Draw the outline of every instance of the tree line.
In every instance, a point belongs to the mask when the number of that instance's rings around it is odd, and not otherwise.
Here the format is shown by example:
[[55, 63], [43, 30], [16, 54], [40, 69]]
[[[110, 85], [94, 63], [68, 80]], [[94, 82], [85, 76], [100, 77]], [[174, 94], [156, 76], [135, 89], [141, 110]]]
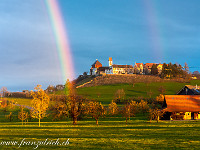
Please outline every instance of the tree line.
[[[39, 127], [41, 120], [45, 117], [51, 117], [53, 121], [59, 120], [63, 120], [68, 117], [72, 119], [74, 125], [78, 123], [76, 122], [86, 117], [92, 117], [96, 122], [97, 125], [100, 117], [113, 116], [119, 115], [126, 118], [126, 123], [132, 117], [139, 113], [148, 114], [149, 120], [156, 119], [158, 120], [159, 115], [158, 110], [158, 105], [156, 105], [156, 102], [150, 105], [145, 101], [141, 100], [140, 102], [132, 101], [126, 102], [123, 106], [119, 107], [114, 99], [111, 103], [110, 103], [108, 107], [103, 106], [100, 102], [95, 101], [82, 98], [82, 97], [77, 95], [74, 89], [72, 84], [67, 80], [65, 87], [65, 95], [57, 97], [56, 96], [54, 101], [50, 102], [50, 96], [42, 89], [40, 85], [35, 87], [35, 91], [31, 91], [31, 95], [33, 98], [31, 102], [31, 108], [29, 112], [25, 111], [22, 106], [18, 114], [18, 118], [23, 121], [22, 122], [28, 119], [34, 118], [38, 119]], [[6, 112], [6, 107], [13, 107], [15, 103], [10, 103], [2, 109]], [[10, 114], [5, 116], [12, 122], [13, 115], [11, 111]], [[123, 94], [120, 96], [123, 97]]]

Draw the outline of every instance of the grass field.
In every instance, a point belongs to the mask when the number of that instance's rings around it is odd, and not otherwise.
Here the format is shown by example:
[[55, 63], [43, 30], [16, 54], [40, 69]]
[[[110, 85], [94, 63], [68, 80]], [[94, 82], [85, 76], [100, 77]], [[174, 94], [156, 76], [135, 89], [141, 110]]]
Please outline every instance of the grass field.
[[[164, 87], [166, 91], [165, 94], [168, 95], [173, 95], [177, 93], [184, 85], [200, 85], [200, 80], [191, 80], [191, 82], [189, 83], [168, 82], [153, 83], [149, 83], [148, 85], [144, 83], [135, 83], [134, 87], [130, 84], [121, 84], [107, 85], [92, 87], [88, 87], [76, 89], [78, 94], [90, 99], [94, 99], [99, 101], [103, 103], [101, 104], [107, 105], [114, 99], [116, 91], [119, 89], [124, 89], [125, 93], [126, 94], [125, 99], [128, 99], [134, 97], [149, 97], [149, 95], [147, 94], [150, 90], [152, 93], [152, 97], [154, 98], [160, 94], [159, 90], [158, 90], [160, 86], [163, 86]], [[13, 100], [19, 104], [24, 105], [30, 106], [31, 105], [30, 100], [31, 102], [31, 99], [19, 98], [8, 98], [8, 100]], [[64, 93], [64, 91], [57, 91], [56, 94], [61, 95], [59, 94], [63, 95]]]
[[147, 93], [151, 91], [152, 93], [152, 97], [154, 97], [154, 98], [160, 94], [159, 90], [158, 90], [160, 86], [163, 86], [164, 87], [166, 91], [165, 94], [168, 95], [173, 95], [177, 93], [184, 85], [200, 85], [200, 80], [191, 80], [191, 82], [189, 83], [185, 83], [171, 82], [149, 83], [148, 85], [144, 83], [135, 83], [134, 88], [132, 84], [124, 84], [106, 85], [93, 87], [89, 87], [81, 88], [77, 89], [78, 93], [79, 94], [90, 99], [96, 99], [104, 104], [109, 104], [114, 98], [114, 96], [117, 90], [120, 89], [124, 89], [124, 90], [126, 94], [126, 99], [133, 97], [149, 97], [149, 95]]
[[31, 100], [33, 99], [23, 98], [5, 98], [9, 101], [13, 101], [17, 104], [29, 106], [31, 106]]
[[140, 117], [131, 118], [131, 119], [126, 126], [124, 118], [111, 118], [101, 119], [98, 126], [96, 125], [94, 120], [80, 121], [79, 120], [78, 125], [74, 126], [71, 121], [59, 122], [42, 122], [40, 129], [36, 122], [29, 123], [22, 127], [20, 122], [16, 122], [12, 123], [8, 122], [4, 122], [0, 124], [0, 149], [34, 149], [36, 145], [29, 146], [25, 145], [18, 148], [18, 145], [2, 145], [2, 141], [17, 141], [19, 145], [22, 140], [34, 142], [40, 141], [44, 141], [48, 138], [49, 141], [52, 140], [56, 141], [59, 137], [59, 142], [61, 143], [69, 139], [69, 145], [60, 146], [54, 145], [39, 146], [38, 149], [76, 149], [74, 150], [91, 149], [97, 150], [104, 149], [167, 149], [199, 149], [200, 147], [199, 134], [200, 136], [200, 121], [165, 121], [157, 123], [153, 122], [151, 123], [144, 119]]
[[[200, 143], [199, 137], [200, 133], [200, 120], [184, 121], [170, 121], [150, 122], [141, 114], [135, 117], [131, 118], [126, 126], [125, 118], [119, 117], [113, 117], [101, 118], [99, 121], [99, 125], [96, 125], [95, 120], [91, 118], [86, 118], [82, 121], [78, 121], [78, 125], [72, 125], [72, 121], [69, 117], [64, 121], [52, 122], [51, 118], [46, 118], [42, 119], [41, 127], [38, 127], [38, 121], [35, 119], [23, 126], [17, 117], [18, 107], [13, 112], [14, 118], [13, 122], [9, 122], [9, 119], [5, 119], [5, 114], [8, 115], [10, 111], [4, 112], [0, 109], [0, 149], [35, 149], [33, 148], [42, 149], [73, 149], [77, 150], [88, 149], [94, 150], [107, 149], [160, 149], [200, 149]], [[92, 99], [96, 99], [103, 102], [104, 104], [108, 104], [113, 98], [113, 96], [117, 89], [124, 89], [126, 94], [126, 99], [134, 96], [147, 97], [147, 92], [151, 89], [153, 93], [153, 98], [159, 94], [158, 89], [161, 85], [165, 87], [166, 91], [166, 94], [174, 94], [186, 84], [196, 85], [196, 84], [200, 85], [200, 80], [194, 80], [189, 83], [177, 83], [173, 82], [155, 83], [151, 83], [147, 86], [143, 83], [136, 83], [134, 87], [128, 84], [123, 84], [109, 85], [77, 89], [80, 94]], [[63, 143], [67, 145], [41, 145], [37, 148], [38, 143], [42, 141], [44, 142], [47, 138], [47, 142], [56, 142], [59, 138], [59, 143]], [[30, 99], [13, 99], [19, 104], [30, 106]], [[23, 140], [24, 140], [23, 144], [18, 148]], [[9, 144], [12, 140], [13, 142]]]

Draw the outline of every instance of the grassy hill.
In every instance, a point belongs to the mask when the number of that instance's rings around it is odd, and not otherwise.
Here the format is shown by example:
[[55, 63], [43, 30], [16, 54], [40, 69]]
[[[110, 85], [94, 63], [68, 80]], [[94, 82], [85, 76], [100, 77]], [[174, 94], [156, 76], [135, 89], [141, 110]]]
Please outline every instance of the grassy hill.
[[190, 83], [181, 83], [173, 81], [169, 82], [154, 82], [146, 84], [147, 83], [135, 83], [134, 88], [132, 84], [119, 84], [105, 85], [89, 87], [79, 88], [78, 87], [77, 92], [78, 94], [88, 98], [91, 99], [95, 99], [102, 102], [104, 104], [108, 104], [114, 99], [116, 91], [119, 89], [124, 89], [125, 93], [126, 94], [125, 99], [128, 99], [134, 97], [149, 97], [148, 93], [151, 91], [152, 95], [152, 98], [154, 98], [160, 94], [159, 90], [158, 89], [162, 86], [164, 87], [166, 91], [165, 94], [169, 95], [173, 95], [177, 93], [184, 85], [189, 85], [187, 84], [194, 85], [200, 85], [200, 80], [191, 80]]

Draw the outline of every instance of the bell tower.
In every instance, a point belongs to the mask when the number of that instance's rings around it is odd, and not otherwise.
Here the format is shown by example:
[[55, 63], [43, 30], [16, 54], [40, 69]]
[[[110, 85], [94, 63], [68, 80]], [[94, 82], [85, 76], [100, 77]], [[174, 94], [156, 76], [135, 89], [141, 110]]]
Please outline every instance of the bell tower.
[[112, 57], [109, 57], [109, 66], [110, 68], [113, 64]]

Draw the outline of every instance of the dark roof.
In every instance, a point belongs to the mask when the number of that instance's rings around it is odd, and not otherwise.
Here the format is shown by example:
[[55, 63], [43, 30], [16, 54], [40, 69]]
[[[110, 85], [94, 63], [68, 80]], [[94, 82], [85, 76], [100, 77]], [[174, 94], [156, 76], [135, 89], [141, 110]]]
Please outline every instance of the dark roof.
[[186, 85], [178, 92], [177, 91], [177, 95], [200, 95], [200, 86]]
[[114, 68], [133, 68], [133, 66], [131, 65], [118, 65], [114, 64], [113, 67]]
[[105, 71], [106, 69], [110, 69], [110, 67], [100, 67], [96, 70], [101, 71]]
[[171, 112], [200, 112], [200, 96], [194, 95], [165, 95], [164, 103], [166, 104], [166, 109], [165, 107], [164, 111]]

